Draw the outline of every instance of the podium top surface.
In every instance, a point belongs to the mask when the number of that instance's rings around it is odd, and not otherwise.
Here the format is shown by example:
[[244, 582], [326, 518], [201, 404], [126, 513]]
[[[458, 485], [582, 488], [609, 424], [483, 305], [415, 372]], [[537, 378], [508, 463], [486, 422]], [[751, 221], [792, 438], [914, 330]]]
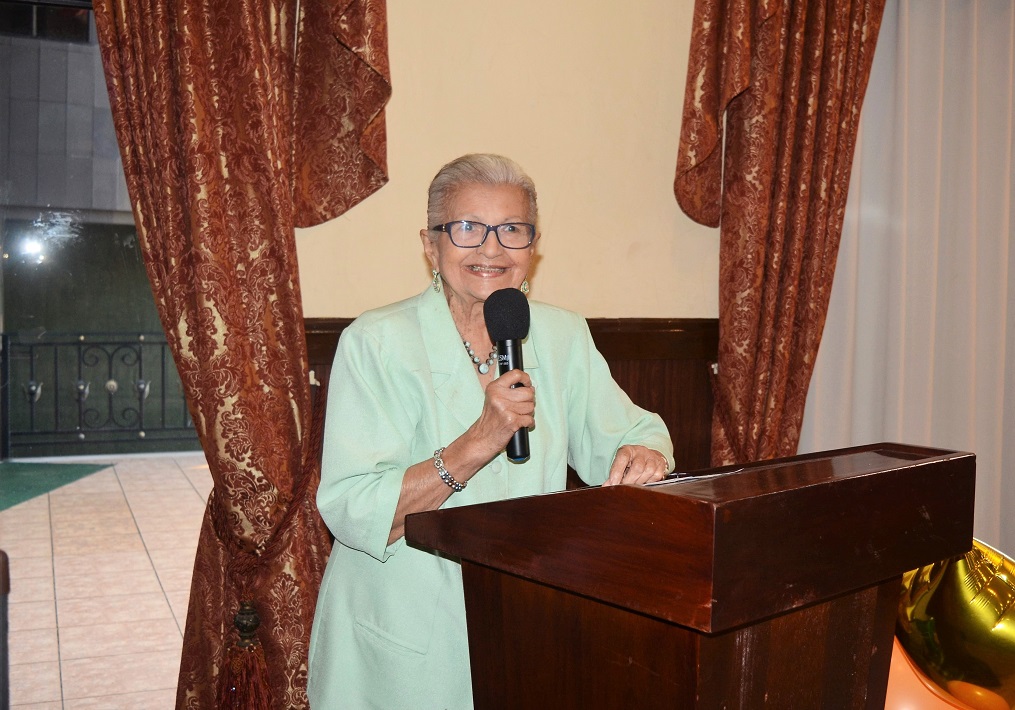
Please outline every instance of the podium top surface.
[[708, 633], [718, 632], [878, 583], [916, 567], [966, 552], [971, 547], [975, 456], [966, 453], [884, 443], [698, 472], [695, 476], [647, 486], [597, 487], [408, 515], [405, 536], [411, 544]]

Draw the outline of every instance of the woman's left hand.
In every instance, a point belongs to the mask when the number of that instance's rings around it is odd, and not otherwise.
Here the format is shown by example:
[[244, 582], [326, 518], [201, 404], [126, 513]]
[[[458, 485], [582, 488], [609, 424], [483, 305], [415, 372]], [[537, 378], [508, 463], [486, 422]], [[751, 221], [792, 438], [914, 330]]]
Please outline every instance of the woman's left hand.
[[602, 484], [605, 486], [623, 484], [642, 484], [660, 480], [669, 472], [669, 465], [667, 459], [661, 452], [638, 445], [625, 445], [618, 449], [607, 480]]

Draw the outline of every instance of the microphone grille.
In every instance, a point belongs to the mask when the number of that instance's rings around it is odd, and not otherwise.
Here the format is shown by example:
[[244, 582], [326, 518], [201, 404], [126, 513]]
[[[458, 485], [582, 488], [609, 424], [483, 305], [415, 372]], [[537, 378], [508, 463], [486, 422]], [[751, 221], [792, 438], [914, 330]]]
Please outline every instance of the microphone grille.
[[530, 314], [529, 303], [525, 297], [519, 290], [512, 288], [505, 288], [496, 291], [489, 296], [484, 304], [484, 316], [488, 332], [493, 342], [498, 342], [517, 339], [524, 339], [528, 334], [530, 323]]

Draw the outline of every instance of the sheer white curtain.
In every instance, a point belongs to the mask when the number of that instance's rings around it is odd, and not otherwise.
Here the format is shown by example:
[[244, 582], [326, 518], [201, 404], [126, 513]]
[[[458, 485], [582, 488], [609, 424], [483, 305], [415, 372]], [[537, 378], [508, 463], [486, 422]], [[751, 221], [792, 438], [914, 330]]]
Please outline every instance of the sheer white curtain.
[[800, 451], [805, 452], [880, 441], [895, 441], [975, 452], [977, 458], [975, 536], [1009, 554], [1015, 554], [1015, 246], [1015, 203], [1013, 145], [1015, 138], [1015, 4], [1009, 0], [888, 0], [865, 104], [831, 302], [805, 414]]

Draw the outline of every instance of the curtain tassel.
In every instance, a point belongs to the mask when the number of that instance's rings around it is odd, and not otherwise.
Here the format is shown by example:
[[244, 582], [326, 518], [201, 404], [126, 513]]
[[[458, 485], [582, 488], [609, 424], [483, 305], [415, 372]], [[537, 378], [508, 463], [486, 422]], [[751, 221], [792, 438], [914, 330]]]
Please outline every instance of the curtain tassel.
[[219, 686], [219, 695], [217, 707], [221, 710], [272, 710], [272, 697], [263, 649], [257, 639], [256, 632], [260, 621], [252, 602], [241, 602], [239, 610], [234, 618], [234, 624], [239, 634], [239, 641], [228, 648], [225, 655]]

